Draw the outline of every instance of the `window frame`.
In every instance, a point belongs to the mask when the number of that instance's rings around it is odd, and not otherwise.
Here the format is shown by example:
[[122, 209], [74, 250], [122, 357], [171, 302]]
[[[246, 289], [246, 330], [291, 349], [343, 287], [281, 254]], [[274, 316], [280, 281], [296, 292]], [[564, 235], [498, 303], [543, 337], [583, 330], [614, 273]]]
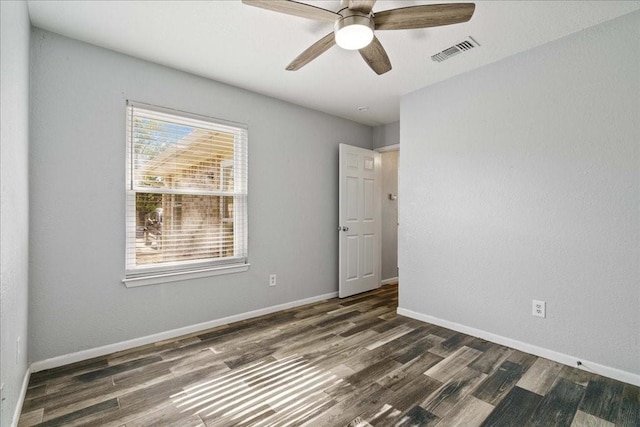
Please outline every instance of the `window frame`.
[[[248, 259], [248, 126], [244, 124], [129, 100], [126, 103], [126, 162], [125, 217], [125, 276], [122, 282], [128, 287], [140, 286], [186, 280], [211, 276], [247, 271], [250, 266]], [[223, 168], [233, 164], [234, 184], [238, 186], [231, 194], [221, 194], [224, 190], [222, 180], [218, 188], [220, 194], [212, 194], [212, 190], [182, 189], [171, 189], [137, 188], [134, 179], [134, 159], [133, 124], [136, 109], [153, 113], [168, 115], [184, 126], [189, 121], [208, 123], [214, 130], [234, 134], [234, 150], [233, 159], [224, 160], [219, 169], [219, 173], [223, 174]], [[131, 260], [136, 258], [136, 230], [137, 226], [136, 195], [139, 193], [171, 194], [178, 195], [199, 195], [220, 197], [220, 210], [226, 197], [233, 197], [234, 225], [234, 255], [230, 257], [187, 260], [152, 264], [145, 266], [131, 265]], [[228, 218], [221, 217], [221, 221], [229, 222]], [[198, 127], [189, 123], [188, 126]], [[199, 129], [209, 129], [207, 126]]]

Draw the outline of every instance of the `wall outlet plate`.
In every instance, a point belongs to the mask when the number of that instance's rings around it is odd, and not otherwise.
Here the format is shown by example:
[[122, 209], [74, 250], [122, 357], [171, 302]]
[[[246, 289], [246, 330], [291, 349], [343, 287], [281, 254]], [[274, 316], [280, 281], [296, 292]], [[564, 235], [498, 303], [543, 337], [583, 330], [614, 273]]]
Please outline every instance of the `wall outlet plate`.
[[537, 317], [546, 318], [546, 302], [537, 300], [533, 300], [532, 303], [532, 315]]
[[276, 274], [271, 274], [269, 277], [269, 286], [276, 286], [277, 280], [276, 281], [277, 277]]

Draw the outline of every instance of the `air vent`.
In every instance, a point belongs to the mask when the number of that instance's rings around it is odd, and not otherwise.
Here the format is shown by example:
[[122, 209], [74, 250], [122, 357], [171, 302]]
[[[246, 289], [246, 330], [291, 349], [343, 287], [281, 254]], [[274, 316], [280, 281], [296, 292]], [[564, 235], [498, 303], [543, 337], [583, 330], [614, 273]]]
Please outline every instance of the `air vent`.
[[431, 59], [436, 62], [442, 62], [450, 58], [463, 52], [474, 48], [480, 46], [477, 42], [473, 37], [469, 36], [469, 37], [461, 42], [454, 45], [438, 53], [431, 56]]

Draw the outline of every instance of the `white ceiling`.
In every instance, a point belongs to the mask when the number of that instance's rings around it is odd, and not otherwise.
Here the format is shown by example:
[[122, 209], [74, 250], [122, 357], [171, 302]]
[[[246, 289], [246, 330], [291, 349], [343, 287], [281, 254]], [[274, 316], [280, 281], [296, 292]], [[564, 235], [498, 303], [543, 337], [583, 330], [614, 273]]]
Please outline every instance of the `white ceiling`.
[[[639, 9], [640, 1], [477, 1], [474, 15], [469, 22], [445, 27], [412, 30], [380, 31], [376, 33], [388, 54], [394, 69], [381, 76], [376, 75], [364, 62], [358, 53], [334, 47], [298, 71], [286, 71], [285, 67], [300, 53], [320, 38], [332, 31], [332, 24], [304, 19], [245, 5], [236, 0], [198, 1], [42, 1], [28, 0], [32, 25], [103, 47], [369, 125], [385, 124], [399, 120], [400, 96], [421, 88]], [[440, 63], [431, 61], [430, 56], [463, 40], [471, 35], [481, 46]], [[374, 12], [395, 8], [422, 4], [443, 3], [448, 1], [380, 1], [374, 7]], [[304, 1], [334, 11], [341, 9], [339, 0]], [[368, 111], [357, 111], [362, 106], [368, 107]]]

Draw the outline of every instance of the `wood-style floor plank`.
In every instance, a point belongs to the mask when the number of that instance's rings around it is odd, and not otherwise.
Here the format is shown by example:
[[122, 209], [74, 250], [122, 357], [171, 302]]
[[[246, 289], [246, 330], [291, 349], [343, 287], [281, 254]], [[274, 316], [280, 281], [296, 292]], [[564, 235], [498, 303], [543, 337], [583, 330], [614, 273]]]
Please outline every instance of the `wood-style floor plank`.
[[527, 371], [516, 385], [520, 387], [544, 396], [554, 383], [562, 368], [562, 364], [548, 360], [549, 359], [538, 358], [528, 371]]
[[574, 418], [579, 404], [584, 395], [584, 387], [569, 381], [563, 378], [558, 379], [531, 415], [527, 426], [543, 427], [554, 426], [569, 426]]
[[523, 367], [518, 364], [505, 360], [495, 372], [494, 372], [479, 385], [474, 392], [474, 396], [492, 405], [496, 405], [513, 387], [521, 377], [524, 371]]
[[531, 415], [541, 401], [543, 397], [530, 391], [516, 386], [501, 400], [490, 414], [481, 425], [484, 427], [503, 427], [524, 426], [529, 420]]
[[615, 424], [578, 410], [571, 424], [571, 427], [615, 427]]
[[494, 372], [510, 354], [511, 350], [506, 347], [495, 344], [490, 344], [480, 357], [473, 362], [470, 367], [488, 375]]
[[421, 406], [442, 419], [444, 419], [454, 407], [472, 391], [476, 388], [476, 387], [487, 375], [468, 367], [461, 370], [455, 375], [430, 397]]
[[611, 422], [615, 422], [621, 401], [622, 392], [624, 387], [623, 383], [610, 379], [602, 377], [596, 377], [589, 382], [579, 409], [584, 412], [592, 415], [598, 418]]
[[470, 395], [469, 395], [451, 410], [451, 415], [443, 419], [438, 425], [438, 427], [476, 427], [481, 425], [482, 423], [494, 409], [494, 406], [487, 403]]
[[441, 420], [435, 415], [429, 412], [420, 406], [416, 405], [410, 410], [403, 414], [400, 419], [395, 425], [397, 427], [413, 427], [415, 426], [428, 427], [437, 425]]
[[33, 374], [26, 393], [19, 426], [89, 426], [122, 427], [142, 426], [253, 427], [292, 426], [368, 427], [389, 426], [561, 426], [640, 426], [640, 393], [638, 388], [438, 326], [397, 315], [397, 286], [393, 285], [345, 299], [332, 299], [250, 319]]
[[425, 372], [425, 374], [441, 382], [445, 383], [449, 380], [473, 361], [482, 353], [470, 347], [463, 346], [440, 362]]
[[640, 388], [626, 384], [623, 390], [619, 414], [616, 425], [625, 427], [640, 426]]
[[[397, 369], [378, 380], [379, 383], [392, 390], [398, 391], [416, 378], [422, 376], [423, 373], [443, 360], [441, 357], [427, 352], [407, 362]], [[441, 385], [441, 382], [431, 379]]]
[[436, 392], [442, 387], [442, 383], [429, 377], [424, 375], [420, 375], [408, 383], [403, 387], [397, 390], [393, 397], [388, 403], [395, 409], [404, 412], [416, 405], [416, 402], [423, 402]]

